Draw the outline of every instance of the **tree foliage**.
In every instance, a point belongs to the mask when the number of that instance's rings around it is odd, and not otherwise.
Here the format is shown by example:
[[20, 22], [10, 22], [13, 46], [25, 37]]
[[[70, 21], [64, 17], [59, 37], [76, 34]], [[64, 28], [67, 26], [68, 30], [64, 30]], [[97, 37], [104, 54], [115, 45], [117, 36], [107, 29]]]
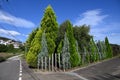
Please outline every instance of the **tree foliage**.
[[6, 52], [8, 49], [9, 48], [5, 45], [4, 44], [0, 44], [0, 52]]
[[65, 32], [64, 39], [64, 44], [62, 50], [62, 57], [63, 69], [67, 69], [71, 67], [70, 58], [70, 52], [69, 45], [69, 41]]
[[91, 58], [91, 62], [94, 62], [99, 60], [99, 55], [96, 43], [94, 41], [92, 37], [90, 41], [90, 46]]
[[[65, 59], [66, 56], [65, 55], [68, 55], [70, 58], [70, 63], [71, 67], [75, 67], [79, 65], [83, 62], [87, 62], [88, 63], [97, 61], [101, 59], [110, 58], [112, 57], [112, 50], [111, 48], [107, 37], [105, 38], [105, 42], [103, 42], [95, 43], [92, 36], [89, 34], [90, 30], [90, 26], [85, 25], [79, 26], [77, 26], [73, 27], [69, 20], [63, 22], [60, 26], [58, 30], [58, 25], [54, 11], [50, 5], [48, 5], [48, 6], [45, 10], [44, 15], [41, 21], [40, 26], [42, 27], [37, 28], [34, 30], [32, 32], [29, 36], [26, 42], [26, 43], [28, 47], [28, 52], [26, 58], [28, 64], [32, 67], [37, 67], [38, 54], [41, 55], [46, 55], [46, 53], [48, 53], [47, 55], [51, 56], [53, 54], [56, 52], [59, 53], [65, 53], [64, 57], [61, 57], [67, 62], [69, 58], [67, 58]], [[67, 54], [70, 53], [70, 55]], [[70, 50], [67, 50], [68, 49]]]
[[90, 26], [84, 25], [80, 26], [77, 26], [73, 27], [74, 32], [74, 36], [77, 41], [78, 41], [79, 49], [81, 52], [84, 51], [83, 47], [87, 47], [90, 41], [90, 39], [93, 37], [89, 34], [90, 30]]
[[41, 28], [43, 32], [45, 29], [47, 43], [48, 47], [48, 51], [50, 55], [54, 53], [56, 45], [55, 41], [56, 43], [56, 41], [58, 30], [58, 24], [56, 18], [56, 16], [51, 6], [49, 5], [45, 10], [44, 15], [41, 22]]
[[58, 38], [57, 39], [57, 43], [58, 45], [61, 41], [62, 40], [64, 39], [64, 36], [67, 29], [67, 24], [65, 20], [59, 27]]
[[113, 56], [112, 51], [112, 49], [110, 45], [107, 37], [105, 39], [106, 51], [106, 56], [107, 58], [111, 58]]
[[42, 35], [42, 31], [43, 30], [39, 29], [36, 34], [34, 38], [31, 43], [31, 46], [27, 54], [27, 55], [26, 59], [28, 64], [29, 64], [30, 67], [37, 67], [37, 56], [41, 49], [41, 43], [40, 45]]
[[67, 26], [66, 24], [67, 28], [67, 36], [69, 41], [70, 47], [70, 58], [71, 66], [73, 67], [78, 66], [78, 65], [80, 62], [76, 48], [75, 38], [74, 37], [72, 23], [71, 25], [70, 21], [67, 20], [66, 22]]
[[61, 40], [57, 48], [57, 53], [61, 53], [63, 45], [63, 40]]
[[46, 40], [48, 48], [48, 52], [50, 56], [53, 52], [54, 53], [56, 45], [55, 43], [56, 41], [58, 30], [58, 23], [57, 23], [55, 14], [51, 6], [49, 5], [45, 10], [44, 15], [41, 21], [41, 28], [37, 29], [34, 30], [30, 35], [27, 41], [27, 42], [30, 47], [30, 48], [27, 54], [27, 58], [26, 58], [29, 65], [29, 66], [33, 67], [37, 67], [37, 60], [38, 56], [37, 58], [38, 53], [40, 53], [41, 49], [41, 42], [42, 34], [45, 30], [46, 38]]
[[26, 45], [25, 45], [27, 48], [27, 50], [28, 52], [31, 46], [32, 41], [34, 38], [36, 34], [39, 29], [39, 27], [38, 27], [32, 31], [29, 35], [26, 41]]
[[46, 39], [45, 30], [42, 34], [41, 49], [41, 50], [38, 57], [43, 57], [48, 56], [48, 49]]

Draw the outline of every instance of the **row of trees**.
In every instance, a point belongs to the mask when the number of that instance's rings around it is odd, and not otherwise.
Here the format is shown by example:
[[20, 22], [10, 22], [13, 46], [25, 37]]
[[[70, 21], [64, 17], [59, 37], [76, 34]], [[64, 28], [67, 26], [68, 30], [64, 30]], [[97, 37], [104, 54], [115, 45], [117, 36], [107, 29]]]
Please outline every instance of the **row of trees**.
[[[78, 26], [73, 26], [69, 20], [67, 20], [64, 22], [58, 27], [58, 22], [57, 24], [56, 16], [51, 6], [49, 5], [45, 10], [44, 15], [41, 22], [40, 26], [33, 30], [31, 34], [29, 36], [26, 42], [27, 50], [26, 59], [29, 66], [33, 67], [37, 67], [38, 54], [40, 53], [43, 46], [41, 42], [42, 40], [42, 34], [45, 33], [46, 37], [47, 46], [48, 52], [48, 56], [52, 56], [52, 54], [59, 53], [63, 53], [64, 51], [63, 47], [65, 47], [64, 35], [65, 37], [65, 34], [68, 40], [69, 45], [70, 61], [71, 67], [74, 67], [82, 64], [84, 60], [82, 59], [85, 58], [88, 62], [92, 62], [97, 61], [100, 59], [100, 49], [98, 49], [98, 47], [99, 43], [95, 43], [92, 36], [89, 34], [90, 28], [90, 27], [86, 25]], [[111, 50], [108, 39], [107, 40], [107, 36], [104, 43], [105, 49], [105, 53], [109, 59], [112, 55]], [[84, 58], [82, 52], [83, 53], [87, 53], [84, 56], [85, 56]], [[103, 50], [102, 51], [103, 53]]]
[[13, 44], [6, 45], [2, 44], [0, 44], [0, 52], [6, 52], [11, 53], [15, 53], [19, 52], [24, 51], [24, 46], [22, 45], [19, 46], [19, 48], [14, 48]]
[[13, 44], [8, 45], [0, 44], [0, 52], [11, 52], [14, 48]]

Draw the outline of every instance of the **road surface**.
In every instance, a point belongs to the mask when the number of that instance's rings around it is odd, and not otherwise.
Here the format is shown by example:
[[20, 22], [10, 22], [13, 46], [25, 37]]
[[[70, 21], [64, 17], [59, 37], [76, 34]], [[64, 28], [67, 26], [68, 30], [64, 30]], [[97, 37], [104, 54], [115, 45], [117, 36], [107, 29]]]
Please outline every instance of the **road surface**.
[[14, 56], [16, 57], [13, 57], [4, 62], [0, 63], [0, 80], [19, 80], [19, 77], [20, 65], [19, 57], [18, 56]]
[[0, 80], [41, 80], [37, 78], [37, 77], [31, 69], [30, 70], [25, 60], [22, 59], [22, 61], [19, 56], [15, 56], [10, 58], [6, 61], [5, 62], [1, 62], [0, 65]]
[[0, 63], [0, 80], [120, 80], [120, 58], [116, 58], [106, 61], [102, 62], [98, 64], [93, 65], [85, 68], [79, 69], [73, 71], [63, 72], [53, 72], [49, 74], [49, 72], [42, 73], [38, 71], [39, 72], [33, 72], [33, 70], [29, 69], [27, 64], [24, 59], [20, 60], [18, 56], [14, 56], [16, 57], [9, 58], [7, 61]]
[[75, 71], [74, 72], [74, 73], [78, 73], [77, 74], [82, 76], [90, 80], [120, 80], [120, 58], [113, 58], [113, 59], [106, 61], [100, 63], [92, 66], [86, 67], [88, 68], [79, 69]]

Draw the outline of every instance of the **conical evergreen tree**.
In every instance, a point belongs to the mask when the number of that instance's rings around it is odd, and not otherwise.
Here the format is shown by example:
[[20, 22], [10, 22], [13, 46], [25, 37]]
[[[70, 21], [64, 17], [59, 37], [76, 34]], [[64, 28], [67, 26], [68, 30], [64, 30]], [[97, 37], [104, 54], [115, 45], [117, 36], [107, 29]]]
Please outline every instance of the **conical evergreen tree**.
[[76, 51], [77, 51], [80, 62], [79, 65], [83, 64], [82, 63], [81, 60], [81, 56], [78, 49], [79, 49], [78, 43], [76, 39]]
[[43, 32], [45, 29], [46, 33], [45, 31], [46, 35], [46, 39], [48, 47], [48, 51], [50, 55], [53, 53], [54, 53], [56, 45], [55, 43], [56, 41], [58, 30], [58, 25], [55, 14], [51, 6], [49, 5], [45, 10], [44, 15], [41, 22], [41, 28]]
[[106, 49], [105, 42], [103, 41], [98, 41], [97, 44], [98, 49], [99, 53], [100, 59], [105, 59], [106, 57]]
[[26, 41], [26, 45], [25, 45], [27, 49], [28, 52], [31, 46], [32, 41], [34, 38], [36, 34], [39, 29], [38, 27], [32, 31], [29, 35]]
[[91, 56], [91, 61], [94, 62], [99, 60], [99, 56], [97, 47], [93, 39], [94, 38], [91, 38], [90, 43]]
[[71, 67], [70, 61], [70, 57], [69, 46], [69, 41], [65, 32], [64, 39], [64, 44], [62, 50], [62, 59], [63, 65], [63, 69], [67, 69]]
[[70, 58], [71, 66], [74, 67], [79, 65], [80, 61], [79, 56], [77, 52], [76, 47], [75, 38], [74, 38], [72, 25], [69, 20], [66, 21], [67, 27], [67, 36], [69, 41], [70, 47]]
[[41, 47], [41, 52], [39, 53], [39, 57], [49, 56], [48, 55], [48, 51], [46, 39], [45, 30], [42, 34], [42, 38], [41, 45], [42, 49]]
[[112, 51], [112, 49], [110, 45], [107, 37], [105, 39], [106, 50], [106, 54], [107, 58], [111, 58], [113, 56]]
[[61, 53], [62, 51], [63, 44], [63, 40], [61, 40], [57, 48], [57, 53]]
[[36, 34], [31, 44], [31, 46], [27, 54], [26, 60], [29, 65], [29, 66], [33, 67], [37, 67], [37, 61], [38, 57], [37, 56], [41, 49], [41, 44], [40, 43], [42, 35], [42, 33], [41, 29], [39, 29]]

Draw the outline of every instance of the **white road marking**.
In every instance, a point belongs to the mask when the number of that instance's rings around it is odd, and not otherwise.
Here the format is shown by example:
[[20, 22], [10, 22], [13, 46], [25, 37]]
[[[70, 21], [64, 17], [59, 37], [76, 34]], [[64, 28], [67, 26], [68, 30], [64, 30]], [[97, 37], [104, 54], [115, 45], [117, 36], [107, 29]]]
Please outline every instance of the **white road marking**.
[[77, 74], [78, 73], [75, 73], [71, 72], [73, 73], [69, 72], [65, 72], [66, 74], [73, 75], [83, 80], [88, 80], [88, 79], [84, 77]]
[[19, 76], [19, 80], [22, 80], [22, 65], [21, 60], [19, 60], [20, 62], [20, 69]]
[[21, 69], [20, 72], [21, 73], [22, 73]]
[[22, 77], [19, 77], [19, 80], [22, 80]]

